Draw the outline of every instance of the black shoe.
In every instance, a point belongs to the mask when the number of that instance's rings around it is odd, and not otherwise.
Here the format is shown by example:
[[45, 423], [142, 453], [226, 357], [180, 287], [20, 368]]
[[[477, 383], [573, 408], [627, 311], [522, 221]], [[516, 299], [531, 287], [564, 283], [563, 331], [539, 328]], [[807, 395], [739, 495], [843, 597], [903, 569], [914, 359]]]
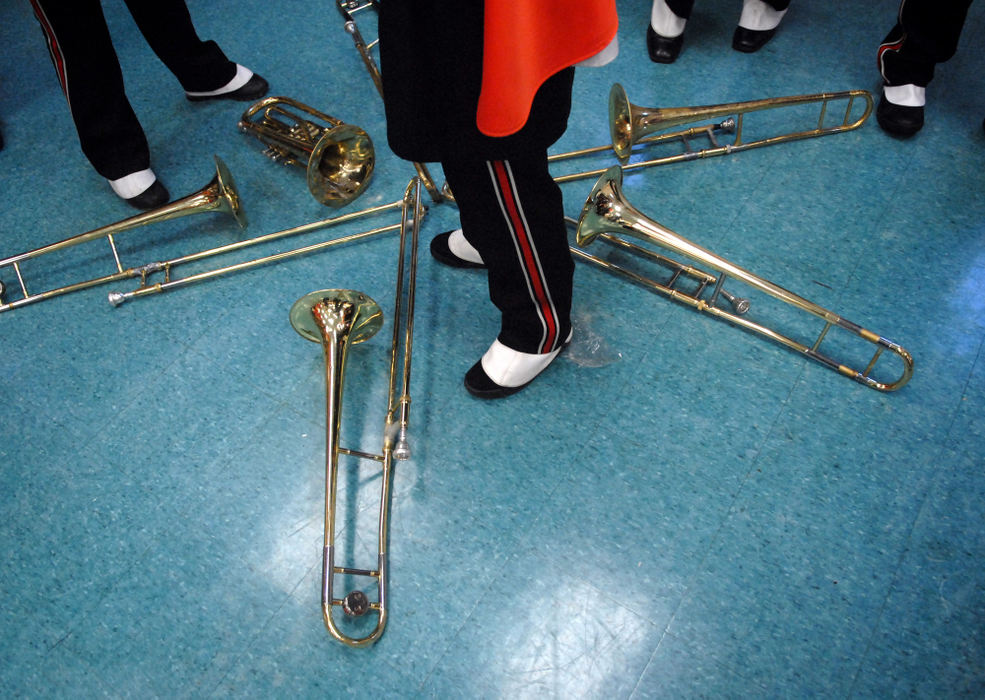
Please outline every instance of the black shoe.
[[[527, 386], [552, 364], [571, 342], [572, 335], [570, 331], [562, 346], [553, 352], [544, 354], [528, 354], [513, 350], [496, 340], [484, 356], [469, 369], [464, 378], [464, 384], [469, 393], [478, 398], [487, 399], [503, 398], [515, 394]], [[521, 383], [515, 386], [502, 386], [490, 378], [483, 367], [483, 361], [486, 357], [490, 357], [494, 366], [498, 364], [507, 366], [506, 375], [512, 375], [514, 380], [519, 379]]]
[[650, 60], [658, 63], [671, 64], [676, 60], [681, 52], [683, 43], [683, 33], [677, 37], [673, 38], [664, 37], [658, 34], [653, 30], [652, 26], [648, 25], [647, 30], [647, 47]]
[[737, 26], [733, 35], [732, 44], [733, 49], [746, 53], [754, 53], [764, 46], [775, 35], [776, 29], [764, 30], [757, 30], [747, 29], [741, 26]]
[[192, 101], [225, 100], [248, 101], [256, 100], [266, 95], [269, 89], [269, 85], [267, 81], [258, 74], [254, 73], [247, 83], [236, 90], [229, 92], [213, 95], [192, 95], [186, 94], [187, 100]]
[[430, 252], [433, 258], [442, 263], [449, 266], [459, 268], [464, 268], [485, 269], [486, 265], [462, 259], [458, 257], [450, 250], [449, 243], [449, 239], [452, 232], [448, 231], [437, 235], [431, 240], [430, 247]]
[[170, 198], [170, 194], [166, 188], [159, 180], [155, 180], [145, 191], [131, 198], [124, 200], [130, 205], [141, 210], [147, 210], [159, 207], [169, 202]]
[[891, 134], [902, 137], [908, 137], [917, 133], [922, 127], [924, 123], [924, 110], [922, 106], [916, 107], [912, 106], [898, 105], [891, 102], [883, 95], [880, 99], [876, 112], [877, 122], [883, 130]]

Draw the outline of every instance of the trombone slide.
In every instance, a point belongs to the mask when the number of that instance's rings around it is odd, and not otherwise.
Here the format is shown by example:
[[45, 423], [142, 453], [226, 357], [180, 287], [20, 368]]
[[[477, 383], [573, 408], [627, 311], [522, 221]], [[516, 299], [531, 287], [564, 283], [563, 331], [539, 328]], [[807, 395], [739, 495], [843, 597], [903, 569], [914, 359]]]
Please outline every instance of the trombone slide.
[[[868, 387], [882, 391], [894, 391], [905, 385], [913, 374], [913, 360], [911, 354], [898, 344], [874, 333], [703, 248], [640, 213], [626, 201], [621, 189], [622, 170], [614, 165], [599, 179], [585, 203], [576, 229], [576, 241], [579, 247], [586, 247], [597, 238], [611, 234], [624, 234], [655, 244], [718, 271], [710, 299], [683, 293], [673, 288], [673, 284], [665, 286], [595, 257], [583, 253], [578, 256], [610, 271], [619, 273], [703, 312], [713, 315], [786, 346], [827, 367]], [[743, 317], [739, 308], [734, 314], [716, 305], [717, 298], [723, 294], [723, 283], [729, 277], [824, 321], [824, 326], [814, 341], [808, 344], [794, 339], [767, 326]], [[876, 346], [873, 354], [864, 369], [858, 369], [822, 353], [819, 346], [833, 327], [840, 328]], [[885, 350], [897, 356], [903, 366], [900, 375], [890, 381], [880, 381], [870, 375]]]

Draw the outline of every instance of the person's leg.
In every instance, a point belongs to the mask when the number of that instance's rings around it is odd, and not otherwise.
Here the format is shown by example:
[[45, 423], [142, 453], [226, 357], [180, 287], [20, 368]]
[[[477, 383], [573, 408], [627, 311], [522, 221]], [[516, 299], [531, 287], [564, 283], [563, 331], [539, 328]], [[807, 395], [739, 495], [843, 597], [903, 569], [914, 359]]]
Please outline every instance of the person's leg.
[[686, 23], [692, 12], [694, 0], [653, 0], [651, 8], [651, 16], [646, 35], [649, 58], [654, 62], [672, 64], [680, 54], [683, 44], [683, 34]]
[[184, 0], [126, 0], [126, 4], [145, 39], [154, 52], [179, 81], [189, 98], [193, 101], [220, 98], [244, 100], [254, 100], [266, 94], [268, 87], [265, 80], [248, 69], [229, 60], [215, 41], [202, 41], [197, 33]]
[[561, 193], [547, 169], [546, 152], [507, 160], [485, 161], [473, 159], [441, 163], [458, 205], [465, 238], [487, 267], [490, 298], [501, 313], [501, 328], [496, 341], [466, 376], [466, 386], [473, 394], [489, 398], [508, 395], [522, 388], [547, 367], [569, 340], [571, 331], [570, 316], [574, 265], [568, 246]]
[[933, 78], [936, 65], [950, 59], [955, 53], [971, 0], [949, 0], [931, 3], [926, 0], [902, 0], [896, 23], [879, 46], [877, 54], [878, 67], [883, 80], [883, 93], [877, 109], [877, 121], [885, 131], [901, 136], [911, 136], [923, 127], [926, 89]]
[[744, 0], [741, 14], [735, 31], [733, 35], [732, 47], [736, 50], [746, 53], [753, 53], [763, 47], [774, 35], [789, 6], [789, 0]]
[[98, 173], [108, 180], [116, 193], [139, 208], [158, 206], [168, 200], [168, 194], [150, 169], [150, 154], [145, 134], [126, 96], [122, 73], [102, 11], [99, 0], [76, 0], [72, 4], [50, 0], [32, 0], [34, 11], [44, 34], [56, 72], [70, 109], [83, 153]]

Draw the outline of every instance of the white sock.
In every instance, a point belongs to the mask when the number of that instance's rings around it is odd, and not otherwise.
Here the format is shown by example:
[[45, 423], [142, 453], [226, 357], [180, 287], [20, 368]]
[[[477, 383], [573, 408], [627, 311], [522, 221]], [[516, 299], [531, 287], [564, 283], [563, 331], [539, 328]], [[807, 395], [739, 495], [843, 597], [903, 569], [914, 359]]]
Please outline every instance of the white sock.
[[886, 99], [893, 104], [901, 106], [920, 107], [925, 106], [925, 94], [926, 88], [912, 84], [897, 86], [884, 86], [883, 90]]
[[237, 63], [237, 71], [234, 77], [225, 85], [213, 91], [201, 92], [196, 92], [186, 91], [187, 95], [198, 97], [202, 97], [215, 96], [232, 92], [237, 90], [248, 82], [253, 77], [253, 72], [249, 69]]
[[666, 38], [675, 38], [679, 36], [683, 33], [687, 20], [678, 16], [670, 9], [665, 0], [653, 0], [650, 24], [654, 31], [659, 35]]
[[144, 192], [156, 181], [156, 176], [150, 168], [136, 172], [115, 180], [108, 180], [109, 184], [117, 195], [124, 199], [130, 199]]
[[462, 229], [457, 229], [450, 234], [448, 242], [450, 251], [458, 258], [471, 262], [479, 264], [484, 264], [479, 252], [465, 239]]
[[762, 0], [744, 0], [742, 12], [738, 23], [740, 27], [751, 30], [763, 31], [775, 29], [779, 24], [787, 10], [777, 11]]

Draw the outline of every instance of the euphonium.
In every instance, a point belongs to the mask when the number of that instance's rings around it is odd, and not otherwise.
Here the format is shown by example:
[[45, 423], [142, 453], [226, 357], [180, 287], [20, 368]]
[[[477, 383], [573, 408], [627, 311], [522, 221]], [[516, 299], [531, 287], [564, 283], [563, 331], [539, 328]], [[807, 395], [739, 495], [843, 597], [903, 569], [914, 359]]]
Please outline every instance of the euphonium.
[[[255, 136], [267, 145], [266, 155], [277, 162], [305, 167], [309, 192], [321, 203], [331, 207], [342, 207], [357, 198], [369, 184], [375, 164], [375, 150], [369, 135], [360, 128], [343, 122], [290, 98], [282, 97], [268, 97], [250, 106], [244, 113], [239, 123], [240, 129]], [[321, 121], [322, 125], [304, 117], [299, 112]]]

